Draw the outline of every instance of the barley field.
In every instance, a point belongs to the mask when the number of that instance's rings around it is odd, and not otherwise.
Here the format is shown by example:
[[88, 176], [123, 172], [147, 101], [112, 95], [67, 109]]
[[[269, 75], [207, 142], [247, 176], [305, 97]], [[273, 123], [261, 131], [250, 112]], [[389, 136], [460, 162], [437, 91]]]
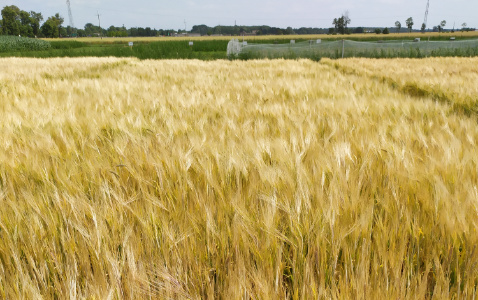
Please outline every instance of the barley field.
[[[148, 60], [109, 58], [68, 58], [44, 59], [0, 58], [0, 209], [0, 299], [411, 299], [475, 299], [478, 282], [478, 139], [477, 112], [456, 104], [475, 103], [478, 58], [405, 60], [348, 59], [339, 61], [279, 60], [244, 61]], [[421, 92], [406, 87], [414, 83]]]
[[376, 60], [372, 63], [367, 60], [356, 59], [340, 60], [333, 61], [329, 60], [324, 60], [329, 64], [341, 69], [345, 72], [351, 72], [363, 76], [374, 78], [387, 83], [403, 91], [404, 93], [416, 96], [427, 96], [432, 98], [452, 105], [455, 110], [459, 110], [470, 113], [478, 114], [478, 79], [478, 68], [476, 59], [471, 60], [456, 58], [440, 59], [442, 58], [431, 58], [426, 60], [407, 59], [397, 60], [392, 64], [387, 60]]

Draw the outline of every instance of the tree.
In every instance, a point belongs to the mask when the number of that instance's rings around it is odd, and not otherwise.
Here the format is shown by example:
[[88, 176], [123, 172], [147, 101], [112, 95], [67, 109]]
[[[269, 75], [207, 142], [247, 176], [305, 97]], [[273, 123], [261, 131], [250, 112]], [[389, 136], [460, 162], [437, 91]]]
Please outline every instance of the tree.
[[444, 28], [445, 24], [446, 26], [446, 21], [444, 20], [438, 25], [437, 26], [438, 32], [442, 32]]
[[382, 30], [378, 28], [376, 28], [374, 32], [377, 34], [381, 34], [382, 32]]
[[62, 36], [61, 31], [62, 33], [61, 26], [63, 24], [64, 20], [65, 19], [61, 17], [59, 13], [56, 13], [52, 18], [56, 23], [57, 24], [58, 32], [59, 33], [58, 36], [60, 37]]
[[353, 33], [361, 34], [364, 33], [364, 28], [362, 27], [356, 27], [353, 31]]
[[462, 27], [461, 32], [462, 30], [462, 32], [466, 30], [467, 28], [467, 23], [465, 22], [461, 25]]
[[334, 18], [333, 22], [332, 23], [335, 27], [335, 31], [341, 34], [344, 34], [348, 32], [347, 26], [351, 23], [351, 20], [348, 15], [348, 12], [346, 12], [339, 18]]
[[42, 33], [44, 37], [51, 38], [59, 37], [59, 32], [55, 21], [51, 19], [51, 16], [46, 22], [45, 21], [41, 27], [41, 33]]
[[[91, 23], [86, 23], [84, 27], [84, 34], [87, 36], [99, 36], [99, 34], [107, 36], [108, 34], [107, 30], [105, 30], [96, 25], [94, 25]], [[139, 36], [137, 35], [138, 29], [136, 28], [130, 28], [126, 34], [127, 37], [127, 35], [132, 36]], [[134, 31], [135, 34], [127, 34], [132, 31]], [[123, 33], [122, 33], [123, 35], [125, 34]]]
[[63, 25], [64, 20], [58, 13], [53, 16], [48, 18], [48, 19], [41, 27], [41, 31], [44, 36], [48, 38], [57, 38], [61, 36], [59, 35], [66, 35], [66, 30], [63, 28], [61, 28], [62, 23]]
[[442, 20], [438, 26], [439, 33], [440, 31], [441, 33], [446, 25], [446, 20], [443, 20], [443, 22]]
[[401, 23], [398, 21], [396, 21], [395, 24], [395, 26], [398, 34], [400, 32], [402, 24], [401, 26]]
[[34, 11], [29, 12], [21, 10], [17, 7], [12, 5], [4, 7], [1, 13], [2, 15], [2, 19], [0, 22], [1, 27], [3, 28], [2, 33], [6, 35], [18, 35], [32, 37], [37, 36], [40, 32], [40, 23], [43, 19], [41, 13], [32, 12]]
[[338, 31], [339, 22], [337, 18], [334, 18], [333, 22], [331, 23], [333, 24], [335, 29], [334, 30], [335, 33], [339, 32]]
[[211, 30], [207, 25], [201, 24], [203, 25], [194, 25], [191, 30], [191, 33], [197, 33], [203, 36], [207, 34], [209, 30]]
[[20, 23], [19, 27], [20, 33], [21, 36], [34, 37], [32, 25], [33, 20], [28, 12], [21, 10], [18, 16], [19, 20], [20, 18]]
[[406, 24], [409, 31], [411, 33], [413, 25], [414, 25], [413, 19], [414, 18], [410, 17], [406, 20]]
[[13, 5], [9, 6], [5, 6], [2, 10], [1, 12], [2, 18], [2, 30], [4, 35], [14, 35], [18, 36], [20, 33], [20, 26], [21, 24], [19, 19], [20, 9], [17, 7]]
[[86, 23], [84, 27], [86, 37], [87, 36], [91, 36], [96, 32], [98, 32], [94, 29], [98, 27], [96, 26], [91, 23]]
[[383, 30], [383, 34], [389, 34], [390, 33], [388, 28], [387, 27]]
[[40, 32], [40, 22], [44, 21], [43, 20], [43, 17], [41, 13], [37, 13], [33, 11], [30, 11], [31, 21], [31, 26], [33, 31], [33, 35], [38, 36]]
[[66, 33], [66, 36], [72, 37], [77, 35], [76, 30], [76, 28], [74, 28], [68, 25], [65, 29]]
[[422, 23], [421, 29], [422, 33], [425, 33], [426, 28], [426, 24], [424, 23]]

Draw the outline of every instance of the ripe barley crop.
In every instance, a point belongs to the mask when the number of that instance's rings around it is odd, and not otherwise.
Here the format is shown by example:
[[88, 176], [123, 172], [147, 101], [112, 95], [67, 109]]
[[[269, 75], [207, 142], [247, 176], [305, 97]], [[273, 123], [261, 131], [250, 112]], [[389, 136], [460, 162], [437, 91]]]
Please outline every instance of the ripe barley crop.
[[352, 70], [353, 73], [375, 78], [385, 82], [405, 93], [415, 96], [429, 97], [439, 101], [447, 102], [457, 109], [465, 110], [467, 112], [478, 114], [478, 65], [478, 58], [432, 58], [424, 60], [408, 59], [384, 60], [350, 59], [333, 62], [327, 59], [326, 63], [347, 70]]
[[[124, 42], [126, 43], [130, 41], [137, 42], [177, 41], [215, 41], [220, 40], [227, 41], [238, 36], [228, 36], [230, 35], [219, 36], [206, 36], [194, 37], [183, 36], [175, 37], [166, 36], [152, 37], [85, 37], [74, 39], [82, 42], [93, 43], [113, 43]], [[413, 39], [418, 37], [425, 41], [428, 38], [439, 38], [445, 40], [449, 40], [449, 37], [454, 36], [459, 39], [472, 39], [477, 37], [478, 35], [475, 31], [471, 31], [467, 32], [458, 32], [454, 35], [444, 35], [443, 33], [433, 32], [428, 32], [424, 34], [415, 32], [411, 33], [390, 34], [389, 36], [364, 34], [356, 34], [345, 36], [348, 39], [352, 38], [355, 40], [376, 40], [399, 39]], [[295, 34], [291, 35], [263, 35], [245, 36], [244, 39], [249, 41], [266, 40], [276, 41], [281, 40], [306, 40], [323, 39], [340, 40], [345, 37], [342, 35], [318, 34]], [[58, 39], [45, 38], [46, 41], [58, 41]], [[71, 38], [60, 38], [60, 40], [71, 41]]]
[[[330, 62], [292, 61], [145, 61], [110, 58], [84, 58], [76, 59], [1, 59], [0, 117], [0, 298], [213, 298], [236, 299], [397, 298], [401, 299], [475, 297], [478, 274], [477, 262], [478, 167], [476, 115], [455, 110], [452, 103], [411, 95], [381, 79], [382, 73], [362, 70], [382, 61], [346, 61], [346, 69]], [[415, 75], [421, 72], [428, 60], [414, 68]], [[448, 59], [436, 60], [445, 65]], [[390, 60], [392, 66], [401, 62]]]

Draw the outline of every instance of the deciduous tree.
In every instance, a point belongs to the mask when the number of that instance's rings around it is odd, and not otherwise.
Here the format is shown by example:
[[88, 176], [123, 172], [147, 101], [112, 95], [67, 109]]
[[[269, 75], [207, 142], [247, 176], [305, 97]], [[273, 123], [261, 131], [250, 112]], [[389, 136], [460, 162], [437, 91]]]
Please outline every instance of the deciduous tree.
[[33, 32], [32, 23], [33, 20], [28, 12], [21, 10], [18, 16], [19, 20], [20, 18], [20, 23], [19, 28], [21, 37], [22, 36], [32, 37], [34, 36]]
[[4, 35], [19, 35], [20, 33], [20, 22], [19, 18], [20, 10], [17, 6], [12, 5], [10, 6], [6, 6], [2, 9], [1, 13], [2, 17], [2, 30]]
[[414, 18], [410, 17], [406, 20], [406, 24], [409, 31], [411, 33], [413, 25], [414, 25], [413, 19]]
[[438, 26], [437, 25], [439, 32], [442, 32], [444, 28], [446, 25], [446, 20], [443, 20], [443, 22], [442, 20]]
[[397, 21], [395, 22], [395, 26], [398, 34], [400, 32], [402, 24], [401, 26], [401, 22]]
[[63, 24], [64, 20], [58, 13], [53, 16], [48, 18], [48, 19], [41, 27], [41, 31], [44, 36], [50, 38], [57, 38], [59, 37], [61, 32], [66, 34], [66, 30], [61, 30], [61, 25]]
[[348, 32], [347, 27], [349, 26], [347, 25], [351, 23], [351, 20], [348, 15], [348, 12], [346, 12], [339, 18], [335, 18], [332, 23], [335, 27], [335, 31], [341, 34], [344, 34]]
[[41, 13], [37, 13], [33, 11], [30, 11], [31, 21], [31, 25], [33, 32], [34, 35], [37, 36], [40, 34], [40, 24], [43, 20], [43, 17]]

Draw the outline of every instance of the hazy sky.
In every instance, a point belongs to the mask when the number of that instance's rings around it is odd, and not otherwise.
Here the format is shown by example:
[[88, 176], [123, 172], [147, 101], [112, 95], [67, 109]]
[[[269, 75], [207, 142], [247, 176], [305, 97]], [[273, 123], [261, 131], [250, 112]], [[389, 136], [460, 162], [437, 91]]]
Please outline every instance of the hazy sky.
[[[192, 25], [205, 24], [209, 26], [224, 25], [256, 25], [267, 25], [279, 27], [319, 27], [324, 28], [331, 27], [333, 18], [338, 17], [347, 10], [352, 21], [349, 27], [368, 26], [375, 26], [392, 27], [398, 19], [405, 28], [405, 20], [409, 17], [413, 17], [415, 23], [414, 28], [419, 29], [423, 21], [427, 0], [337, 0], [333, 1], [315, 0], [274, 0], [239, 0], [235, 1], [213, 0], [181, 0], [171, 1], [123, 0], [70, 0], [75, 28], [83, 28], [87, 22], [98, 24], [97, 11], [100, 15], [101, 26], [107, 29], [110, 25], [132, 27], [149, 27], [159, 29], [184, 29], [186, 20], [186, 26], [189, 31]], [[478, 0], [430, 0], [428, 27], [431, 28], [443, 20], [447, 21], [446, 28], [452, 28], [455, 22], [455, 28], [460, 28], [462, 23], [466, 22], [468, 26], [478, 28]], [[7, 5], [17, 5], [21, 10], [41, 12], [45, 18], [59, 12], [65, 19], [65, 25], [69, 24], [66, 1], [56, 0], [24, 0], [20, 1], [0, 0], [0, 4], [2, 8]]]

